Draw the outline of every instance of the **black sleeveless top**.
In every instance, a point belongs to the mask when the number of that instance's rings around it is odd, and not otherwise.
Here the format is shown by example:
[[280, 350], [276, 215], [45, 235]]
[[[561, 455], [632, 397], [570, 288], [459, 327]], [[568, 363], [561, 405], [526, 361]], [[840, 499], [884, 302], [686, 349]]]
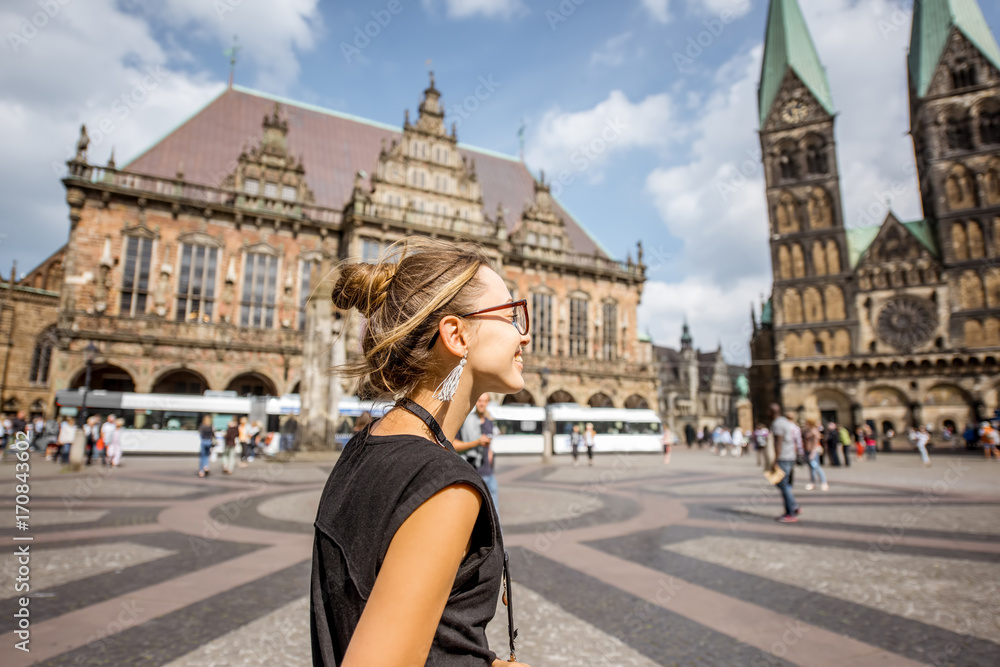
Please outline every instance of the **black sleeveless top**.
[[351, 438], [325, 485], [315, 522], [311, 585], [311, 630], [313, 667], [332, 667], [341, 663], [371, 592], [387, 550], [396, 531], [417, 507], [443, 488], [460, 482], [474, 487], [483, 497], [480, 512], [473, 530], [470, 549], [461, 564], [433, 640], [426, 666], [490, 666], [497, 656], [489, 648], [485, 631], [488, 622], [493, 618], [501, 586], [504, 552], [497, 515], [487, 488], [478, 473], [447, 444], [447, 449], [423, 437], [408, 435], [372, 436], [368, 428]]

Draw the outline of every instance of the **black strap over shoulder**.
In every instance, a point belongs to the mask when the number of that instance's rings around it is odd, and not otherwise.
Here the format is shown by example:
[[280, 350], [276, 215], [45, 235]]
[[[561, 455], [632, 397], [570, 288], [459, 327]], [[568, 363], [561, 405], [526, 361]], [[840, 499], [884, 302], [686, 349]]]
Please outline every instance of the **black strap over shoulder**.
[[440, 425], [437, 421], [427, 410], [411, 399], [405, 397], [396, 402], [397, 406], [413, 414], [424, 422], [435, 436], [439, 444], [453, 451], [453, 447], [445, 435]]

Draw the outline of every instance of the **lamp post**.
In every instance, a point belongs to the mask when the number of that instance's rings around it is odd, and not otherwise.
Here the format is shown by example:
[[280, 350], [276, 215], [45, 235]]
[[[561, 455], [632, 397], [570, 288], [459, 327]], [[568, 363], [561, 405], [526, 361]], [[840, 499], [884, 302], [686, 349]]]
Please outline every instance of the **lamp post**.
[[542, 392], [542, 397], [544, 401], [543, 446], [543, 463], [547, 464], [551, 462], [553, 454], [553, 437], [550, 406], [549, 404], [547, 390], [549, 382], [550, 370], [546, 367], [540, 371], [540, 384]]
[[86, 369], [85, 374], [85, 382], [79, 424], [71, 446], [69, 461], [71, 471], [75, 472], [82, 469], [85, 450], [85, 439], [84, 428], [89, 415], [87, 400], [92, 378], [92, 366], [99, 349], [91, 340], [84, 351], [84, 356]]

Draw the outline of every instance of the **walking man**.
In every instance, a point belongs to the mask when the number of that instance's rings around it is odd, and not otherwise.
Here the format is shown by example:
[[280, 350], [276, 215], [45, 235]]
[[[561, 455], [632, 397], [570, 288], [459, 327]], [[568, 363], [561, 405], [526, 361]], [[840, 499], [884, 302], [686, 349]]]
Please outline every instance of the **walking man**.
[[768, 414], [772, 420], [771, 431], [774, 441], [774, 450], [777, 458], [772, 469], [783, 471], [784, 475], [777, 485], [783, 497], [785, 513], [776, 520], [782, 523], [797, 523], [800, 508], [794, 497], [789, 482], [789, 477], [795, 464], [797, 452], [794, 437], [794, 424], [788, 419], [782, 415], [781, 406], [775, 403], [769, 407]]

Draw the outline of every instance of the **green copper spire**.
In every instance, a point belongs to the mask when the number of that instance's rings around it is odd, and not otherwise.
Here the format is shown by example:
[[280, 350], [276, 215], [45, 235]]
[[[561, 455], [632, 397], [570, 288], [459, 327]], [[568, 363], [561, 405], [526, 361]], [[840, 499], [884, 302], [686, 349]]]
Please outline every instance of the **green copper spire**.
[[762, 71], [759, 92], [760, 124], [764, 125], [778, 94], [787, 71], [791, 69], [809, 90], [822, 107], [830, 114], [834, 113], [833, 103], [825, 71], [820, 61], [798, 4], [797, 0], [771, 0], [769, 12]]
[[923, 0], [915, 2], [908, 62], [911, 80], [918, 97], [926, 96], [947, 44], [952, 27], [956, 28], [996, 67], [1000, 70], [1000, 50], [976, 0]]

